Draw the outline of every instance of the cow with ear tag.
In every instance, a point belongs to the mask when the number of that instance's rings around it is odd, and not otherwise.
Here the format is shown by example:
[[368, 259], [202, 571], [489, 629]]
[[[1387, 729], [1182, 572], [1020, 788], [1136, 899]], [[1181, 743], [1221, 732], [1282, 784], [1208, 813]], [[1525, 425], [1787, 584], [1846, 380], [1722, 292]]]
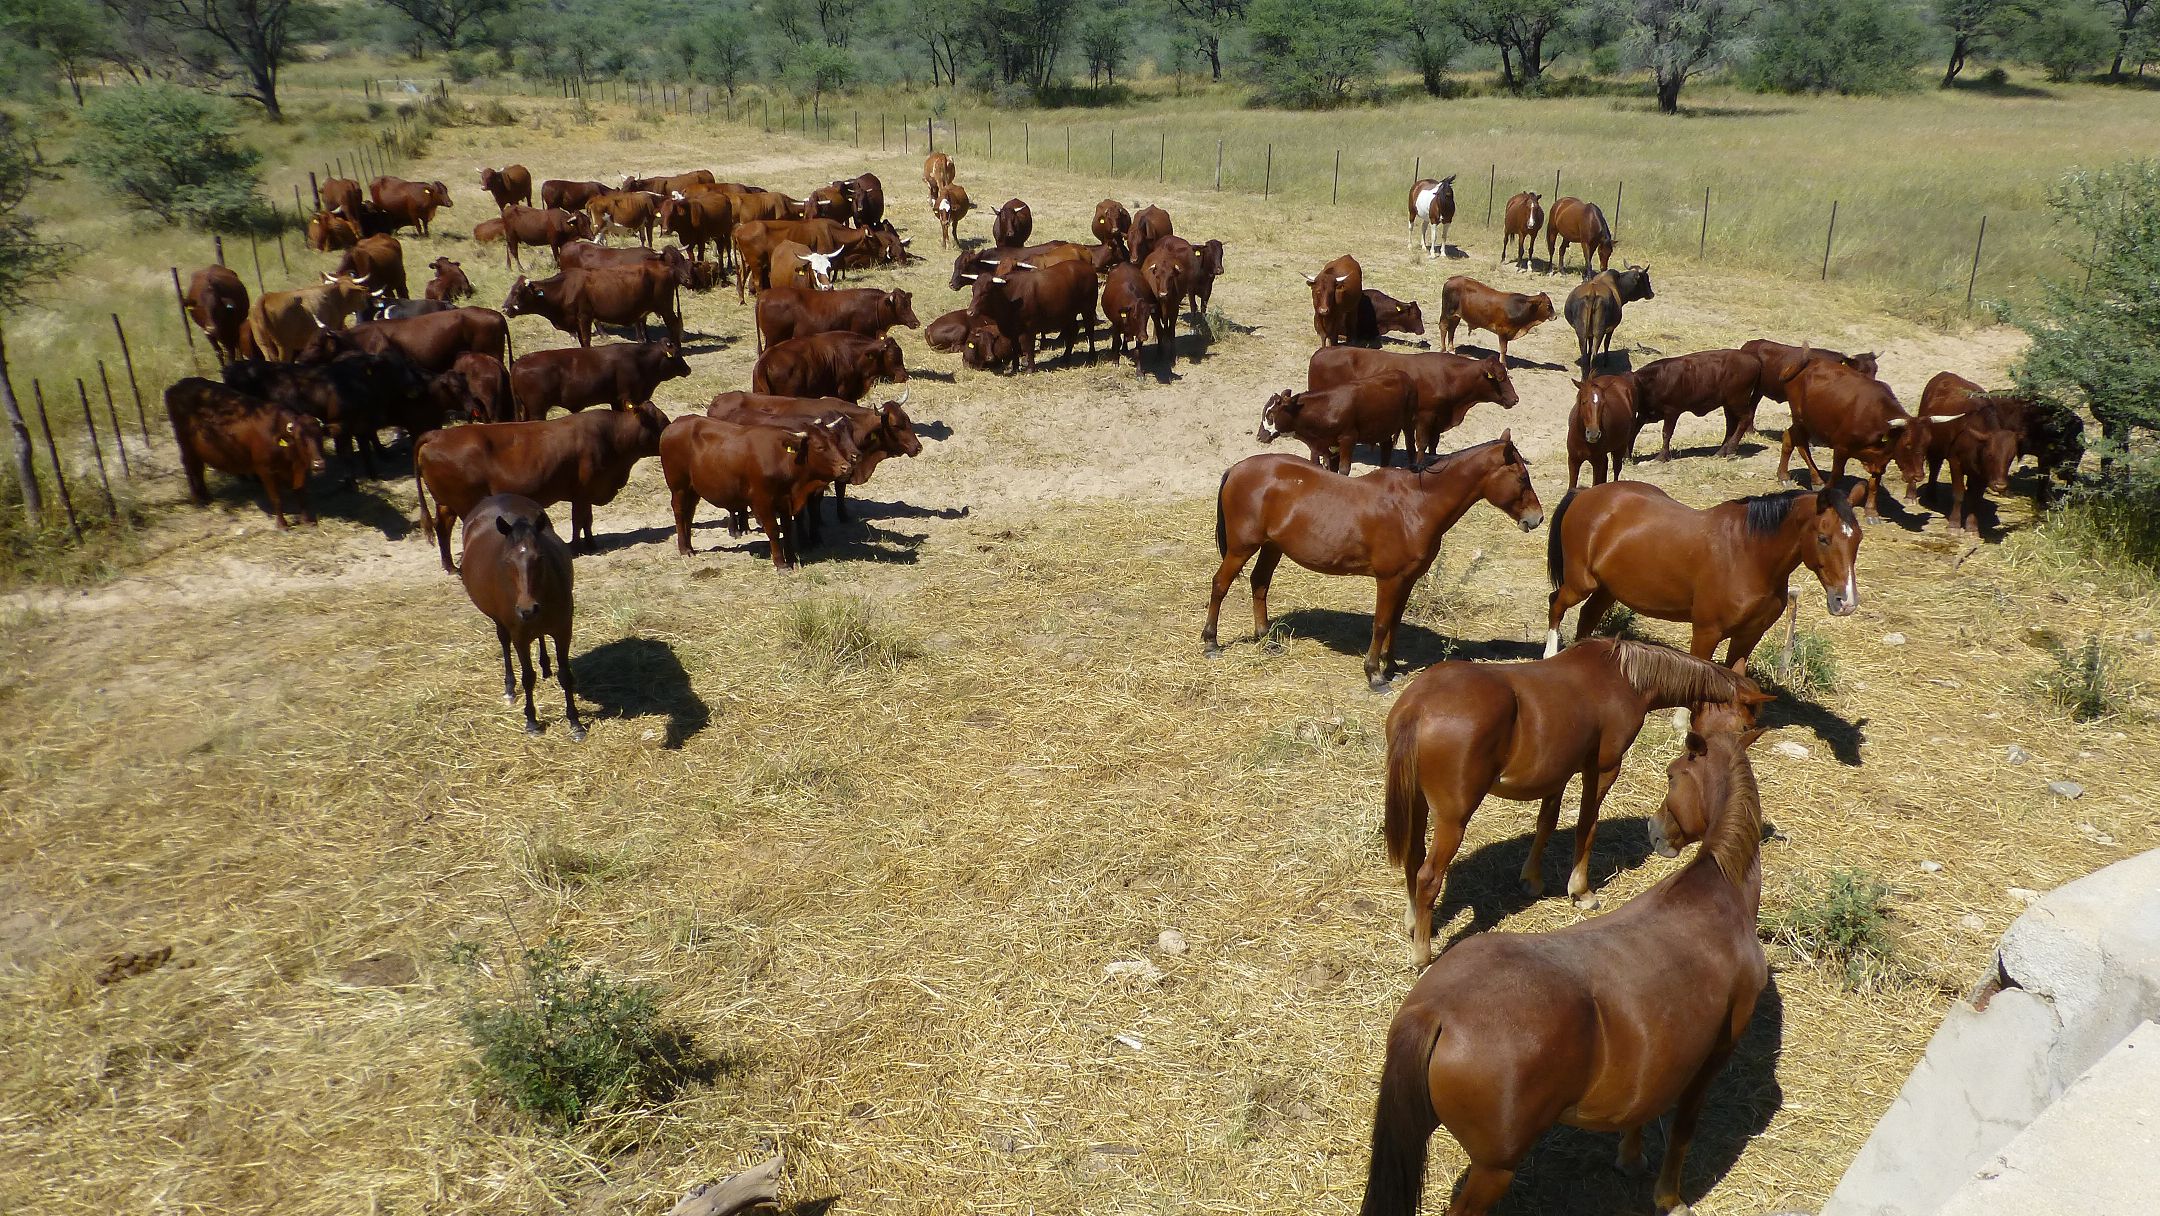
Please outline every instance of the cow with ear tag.
[[1319, 274], [1304, 276], [1311, 290], [1315, 329], [1324, 347], [1349, 343], [1354, 335], [1359, 302], [1363, 292], [1361, 267], [1353, 256], [1346, 254], [1325, 265]]
[[466, 517], [460, 574], [469, 598], [495, 625], [503, 660], [505, 700], [515, 706], [518, 692], [511, 668], [511, 649], [516, 645], [523, 680], [525, 732], [537, 735], [541, 730], [534, 708], [533, 642], [538, 641], [541, 678], [549, 676], [548, 640], [555, 642], [555, 674], [562, 685], [572, 740], [582, 741], [587, 735], [578, 713], [568, 652], [573, 612], [573, 574], [571, 554], [537, 501], [513, 494], [496, 494], [480, 501]]
[[671, 422], [659, 441], [662, 472], [671, 497], [679, 554], [691, 555], [691, 526], [699, 502], [709, 503], [727, 513], [753, 513], [769, 544], [771, 560], [776, 571], [795, 568], [800, 562], [797, 522], [813, 494], [852, 475], [857, 457], [844, 431], [815, 425], [806, 427], [727, 421], [700, 415], [686, 415]]

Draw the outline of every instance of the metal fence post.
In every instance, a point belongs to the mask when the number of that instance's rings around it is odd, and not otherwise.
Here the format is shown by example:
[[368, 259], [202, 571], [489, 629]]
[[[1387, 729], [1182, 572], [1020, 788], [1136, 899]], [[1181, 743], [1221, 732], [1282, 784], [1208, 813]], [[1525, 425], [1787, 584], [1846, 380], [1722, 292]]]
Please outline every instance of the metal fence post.
[[1830, 214], [1823, 260], [1821, 277], [1822, 281], [1827, 281], [1827, 272], [1834, 236], [1835, 224], [1838, 206], [1838, 201], [1834, 199]]
[[84, 381], [77, 376], [78, 395], [84, 415], [88, 434], [103, 493], [107, 501], [109, 518], [118, 521], [117, 502], [110, 488], [109, 477], [102, 453], [102, 449]]
[[1976, 241], [1972, 271], [1969, 277], [1966, 307], [1969, 313], [1971, 307], [1977, 279], [1977, 272], [1986, 229], [1987, 217], [1983, 215], [1980, 221], [1978, 234]]

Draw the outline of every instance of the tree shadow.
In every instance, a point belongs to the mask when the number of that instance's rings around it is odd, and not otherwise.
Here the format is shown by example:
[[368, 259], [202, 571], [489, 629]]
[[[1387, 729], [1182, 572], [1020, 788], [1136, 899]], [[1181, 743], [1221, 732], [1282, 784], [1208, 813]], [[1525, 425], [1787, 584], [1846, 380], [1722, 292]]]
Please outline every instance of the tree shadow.
[[662, 747], [675, 750], [707, 726], [711, 716], [708, 708], [692, 687], [688, 675], [670, 645], [658, 640], [632, 636], [613, 641], [573, 657], [572, 668], [580, 696], [600, 707], [600, 718], [629, 719], [663, 714], [667, 718]]
[[[1682, 1176], [1682, 1196], [1698, 1201], [1709, 1196], [1732, 1169], [1750, 1142], [1766, 1129], [1784, 1102], [1776, 1071], [1782, 1048], [1784, 1017], [1782, 998], [1774, 974], [1756, 1001], [1755, 1012], [1733, 1054], [1713, 1082], [1690, 1146]], [[1529, 1154], [1503, 1200], [1492, 1209], [1496, 1216], [1517, 1216], [1561, 1212], [1576, 1216], [1632, 1216], [1649, 1210], [1652, 1178], [1661, 1165], [1670, 1125], [1669, 1113], [1645, 1137], [1645, 1154], [1653, 1176], [1630, 1177], [1615, 1169], [1618, 1136], [1566, 1127], [1554, 1127]]]
[[1849, 767], [1860, 767], [1862, 763], [1860, 747], [1867, 718], [1848, 720], [1807, 696], [1775, 685], [1772, 680], [1772, 689], [1778, 693], [1778, 699], [1763, 706], [1758, 723], [1767, 728], [1790, 725], [1805, 728], [1830, 749], [1838, 762]]
[[2012, 99], [2057, 99], [2057, 94], [2051, 90], [2020, 84], [2007, 80], [1990, 80], [1984, 76], [1969, 79], [1961, 78], [1951, 82], [1947, 87], [1951, 92], [1969, 93], [1983, 96]]

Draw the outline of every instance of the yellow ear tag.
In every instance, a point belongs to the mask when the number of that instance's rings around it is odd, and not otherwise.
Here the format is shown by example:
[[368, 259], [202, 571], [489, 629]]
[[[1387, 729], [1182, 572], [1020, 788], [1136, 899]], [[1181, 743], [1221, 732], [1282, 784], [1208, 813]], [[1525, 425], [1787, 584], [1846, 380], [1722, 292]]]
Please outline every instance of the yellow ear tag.
[[288, 440], [281, 438], [277, 440], [277, 445], [281, 447], [286, 447], [290, 446]]

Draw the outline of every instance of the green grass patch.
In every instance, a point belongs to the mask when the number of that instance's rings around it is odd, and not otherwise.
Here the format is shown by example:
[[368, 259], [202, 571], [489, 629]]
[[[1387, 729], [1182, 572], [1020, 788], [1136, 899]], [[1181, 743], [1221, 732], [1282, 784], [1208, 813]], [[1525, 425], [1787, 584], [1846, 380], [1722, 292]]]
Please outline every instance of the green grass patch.
[[1803, 698], [1812, 698], [1835, 691], [1839, 684], [1840, 674], [1834, 651], [1828, 638], [1812, 630], [1802, 629], [1795, 632], [1791, 654], [1786, 656], [1781, 642], [1769, 655], [1759, 650], [1750, 662], [1750, 676], [1763, 688]]
[[923, 656], [921, 644], [895, 628], [859, 597], [800, 599], [791, 606], [784, 621], [784, 638], [813, 667], [832, 670], [894, 669]]
[[2121, 712], [2133, 692], [2122, 673], [2119, 658], [2096, 636], [2088, 636], [2083, 647], [2073, 648], [2050, 636], [2044, 640], [2054, 656], [2052, 664], [2038, 678], [2039, 687], [2046, 700], [2069, 713], [2075, 721], [2090, 722]]
[[1803, 876], [1796, 884], [1789, 903], [1766, 912], [1762, 927], [1770, 940], [1789, 949], [1805, 963], [1825, 965], [1837, 971], [1846, 987], [1856, 991], [1879, 989], [1907, 973], [1891, 929], [1887, 905], [1894, 888], [1863, 870], [1839, 868], [1818, 876]]

